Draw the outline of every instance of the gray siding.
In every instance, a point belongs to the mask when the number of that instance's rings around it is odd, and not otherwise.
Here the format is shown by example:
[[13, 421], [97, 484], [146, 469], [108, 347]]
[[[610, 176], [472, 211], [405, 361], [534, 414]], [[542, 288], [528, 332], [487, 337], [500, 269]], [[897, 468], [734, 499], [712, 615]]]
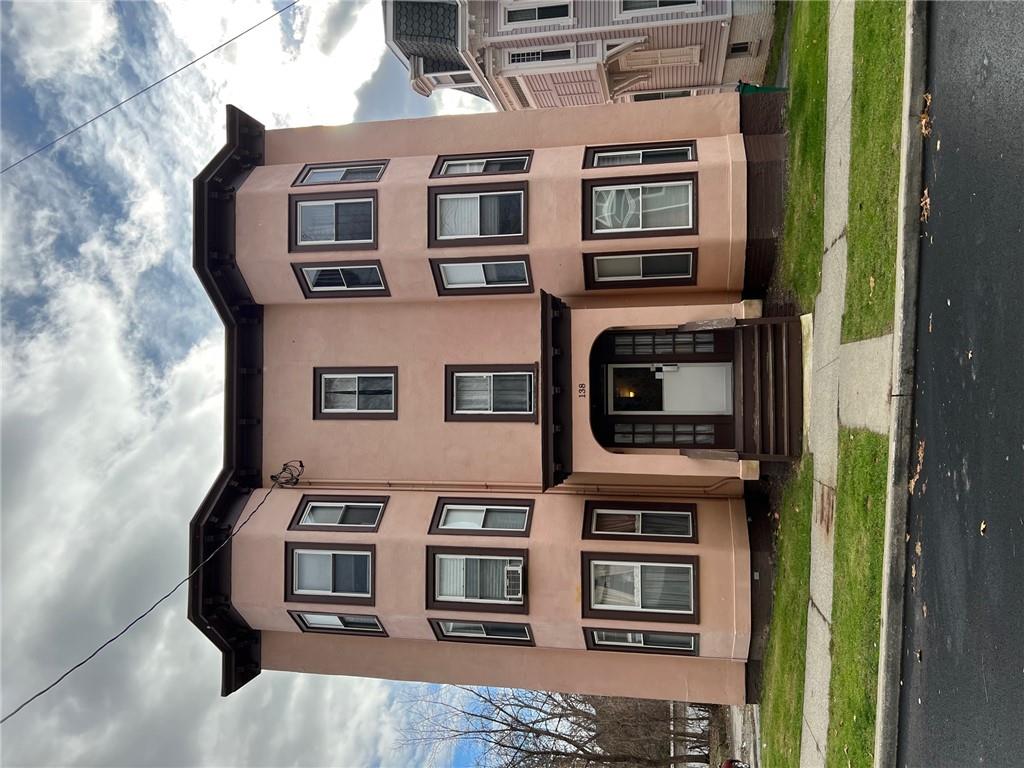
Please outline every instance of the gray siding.
[[499, 0], [482, 0], [479, 10], [474, 6], [474, 13], [478, 14], [483, 25], [478, 31], [489, 37], [499, 37], [553, 33], [563, 33], [569, 31], [585, 32], [593, 28], [616, 26], [628, 27], [673, 20], [683, 23], [690, 20], [730, 14], [730, 0], [705, 0], [701, 11], [688, 13], [683, 9], [619, 20], [614, 18], [621, 4], [619, 0], [574, 0], [575, 25], [569, 26], [555, 24], [531, 26], [505, 30], [500, 29], [502, 8]]

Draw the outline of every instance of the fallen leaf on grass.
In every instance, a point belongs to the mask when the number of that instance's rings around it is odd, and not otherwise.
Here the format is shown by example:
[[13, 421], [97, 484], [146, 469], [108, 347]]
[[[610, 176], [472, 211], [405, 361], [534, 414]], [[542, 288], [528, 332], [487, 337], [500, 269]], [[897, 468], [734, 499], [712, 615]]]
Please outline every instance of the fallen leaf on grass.
[[874, 287], [875, 289], [875, 281], [876, 283], [874, 276], [869, 276], [869, 293], [873, 293]]
[[930, 215], [930, 206], [931, 206], [928, 188], [926, 187], [923, 192], [920, 202], [921, 211], [920, 216], [920, 222], [928, 222]]
[[986, 522], [983, 520], [980, 525], [980, 535], [984, 536], [987, 526]]
[[919, 540], [915, 545], [915, 554], [919, 557], [920, 557], [922, 553], [922, 548], [921, 543]]
[[916, 563], [912, 563], [911, 574], [912, 578], [916, 578]]

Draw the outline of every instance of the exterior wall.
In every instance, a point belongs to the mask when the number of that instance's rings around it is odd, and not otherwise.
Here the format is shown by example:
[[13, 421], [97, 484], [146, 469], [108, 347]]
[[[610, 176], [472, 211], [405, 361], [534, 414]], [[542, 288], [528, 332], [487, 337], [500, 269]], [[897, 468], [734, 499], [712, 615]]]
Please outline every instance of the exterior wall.
[[[329, 481], [362, 480], [540, 483], [541, 476], [541, 426], [531, 422], [445, 422], [444, 368], [445, 364], [536, 363], [540, 358], [540, 306], [536, 299], [505, 302], [499, 312], [485, 301], [444, 303], [370, 303], [357, 299], [266, 306], [264, 316], [264, 475], [277, 471], [286, 460], [300, 458], [306, 463], [306, 478]], [[313, 420], [313, 368], [319, 366], [398, 366], [397, 420]], [[425, 270], [421, 280], [431, 281]]]
[[[692, 686], [698, 700], [712, 700], [711, 681], [732, 701], [742, 700], [742, 666], [750, 641], [750, 565], [744, 504], [738, 500], [696, 500], [698, 544], [582, 540], [584, 496], [561, 493], [537, 494], [529, 537], [427, 535], [438, 491], [375, 491], [390, 497], [377, 534], [286, 531], [303, 491], [279, 488], [232, 542], [232, 603], [251, 626], [264, 632], [264, 638], [277, 633], [297, 636], [281, 642], [282, 656], [264, 655], [263, 665], [306, 668], [320, 672], [425, 679], [440, 682], [466, 682], [550, 688], [560, 678], [566, 691], [596, 684], [601, 692], [621, 695], [677, 695], [680, 686]], [[581, 551], [697, 555], [700, 623], [614, 621], [582, 617]], [[425, 609], [427, 546], [529, 548], [527, 574], [529, 613], [525, 615]], [[375, 604], [371, 607], [284, 602], [284, 541], [376, 544]], [[700, 633], [700, 658], [659, 656], [654, 664], [643, 655], [585, 650], [583, 626], [693, 632]], [[436, 641], [426, 617], [529, 622], [538, 647], [521, 649]], [[358, 638], [355, 644], [340, 636], [301, 635], [285, 609], [377, 614], [389, 634], [389, 638]], [[576, 672], [551, 678], [541, 674], [560, 660]], [[674, 683], [657, 694], [651, 692], [659, 672]], [[335, 649], [358, 647], [359, 653], [338, 655]], [[399, 661], [404, 653], [415, 653], [412, 666]], [[264, 495], [256, 492], [241, 519]], [[498, 499], [510, 497], [500, 494], [483, 494]], [[491, 658], [499, 662], [485, 672]]]
[[750, 83], [762, 84], [768, 59], [774, 26], [774, 17], [772, 5], [754, 0], [735, 0], [734, 13], [729, 31], [729, 42], [750, 42], [755, 51], [754, 55], [726, 59], [722, 82], [734, 83], [740, 80]]
[[[268, 132], [268, 165], [254, 169], [238, 192], [237, 262], [256, 301], [263, 304], [306, 303], [290, 265], [294, 262], [380, 259], [391, 292], [389, 297], [313, 301], [347, 306], [387, 304], [395, 323], [409, 309], [405, 302], [438, 301], [428, 258], [529, 255], [534, 286], [561, 297], [602, 300], [601, 294], [615, 293], [616, 301], [648, 303], [654, 300], [649, 289], [585, 291], [582, 254], [653, 248], [698, 248], [697, 285], [671, 289], [668, 297], [713, 292], [737, 296], [742, 288], [746, 225], [746, 162], [743, 142], [736, 126], [738, 97], [730, 94], [699, 99], [632, 105], [610, 105], [540, 114], [509, 113]], [[583, 210], [581, 179], [672, 173], [698, 173], [698, 235], [582, 240]], [[519, 180], [528, 181], [528, 244], [427, 248], [428, 187]], [[370, 190], [378, 195], [378, 245], [377, 249], [288, 253], [288, 195], [293, 193]], [[697, 162], [581, 170], [586, 145], [681, 139], [697, 138]], [[429, 178], [437, 154], [507, 150], [535, 149], [529, 173], [484, 177]], [[378, 183], [290, 187], [305, 162], [389, 158], [388, 168]], [[522, 300], [510, 295], [487, 297], [482, 313], [496, 301]], [[442, 353], [449, 341], [439, 336], [434, 343]], [[467, 301], [467, 297], [444, 297], [443, 304]], [[686, 135], [679, 135], [678, 125], [686, 125]]]
[[599, 444], [593, 434], [590, 421], [590, 394], [595, 389], [590, 377], [590, 354], [594, 343], [603, 332], [611, 328], [673, 328], [683, 323], [709, 319], [750, 317], [753, 309], [748, 302], [724, 306], [706, 305], [669, 307], [578, 309], [572, 312], [572, 363], [573, 381], [585, 384], [588, 397], [573, 397], [573, 474], [569, 480], [570, 484], [577, 481], [577, 472], [588, 482], [597, 477], [612, 481], [636, 474], [650, 473], [667, 478], [694, 477], [729, 477], [755, 480], [759, 474], [758, 462], [696, 459], [680, 455], [677, 449], [607, 449]]

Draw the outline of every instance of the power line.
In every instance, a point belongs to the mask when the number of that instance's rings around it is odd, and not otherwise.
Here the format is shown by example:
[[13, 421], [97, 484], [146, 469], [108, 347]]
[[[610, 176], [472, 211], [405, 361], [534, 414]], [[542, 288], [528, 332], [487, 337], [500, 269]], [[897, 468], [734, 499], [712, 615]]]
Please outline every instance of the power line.
[[263, 498], [242, 522], [233, 530], [229, 536], [180, 581], [171, 589], [114, 635], [105, 641], [86, 657], [69, 668], [50, 684], [27, 699], [0, 720], [0, 726], [16, 715], [25, 707], [36, 699], [53, 689], [72, 673], [96, 657], [99, 653], [126, 633], [135, 625], [147, 616], [186, 583], [214, 557], [249, 521], [263, 505], [275, 489], [284, 486], [295, 486], [304, 471], [304, 464], [297, 459], [284, 464], [280, 473], [271, 476], [273, 483]]
[[75, 127], [0, 170], [0, 174], [5, 173], [30, 158], [45, 150], [137, 97], [167, 80], [189, 67], [237, 40], [243, 36], [298, 4], [299, 0], [294, 1], [262, 20], [177, 69], [165, 76], [141, 89], [118, 103]]

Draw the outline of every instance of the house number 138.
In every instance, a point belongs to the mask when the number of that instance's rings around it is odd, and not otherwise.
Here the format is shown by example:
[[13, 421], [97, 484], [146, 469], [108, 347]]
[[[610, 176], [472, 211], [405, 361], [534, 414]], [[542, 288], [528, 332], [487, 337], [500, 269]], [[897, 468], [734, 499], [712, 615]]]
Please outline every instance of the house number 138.
[[586, 398], [586, 384], [581, 382], [578, 386], [578, 398]]

